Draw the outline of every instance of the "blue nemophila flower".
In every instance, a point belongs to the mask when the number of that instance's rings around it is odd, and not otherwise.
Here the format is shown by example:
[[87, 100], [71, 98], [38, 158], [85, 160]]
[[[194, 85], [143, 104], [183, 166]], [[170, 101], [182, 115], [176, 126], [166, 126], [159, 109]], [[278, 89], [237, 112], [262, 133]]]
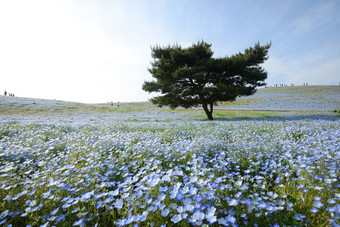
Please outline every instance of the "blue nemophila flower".
[[183, 206], [178, 206], [176, 210], [177, 210], [178, 213], [182, 213], [183, 211]]
[[242, 194], [242, 192], [237, 192], [234, 196], [237, 198], [239, 198]]
[[335, 207], [327, 207], [326, 210], [327, 211], [331, 213], [335, 212]]
[[114, 203], [114, 207], [118, 209], [121, 209], [123, 206], [123, 200], [121, 199], [120, 199], [116, 200], [116, 202]]
[[210, 207], [208, 208], [205, 216], [206, 218], [209, 222], [209, 224], [211, 224], [215, 222], [216, 222], [217, 218], [215, 215], [216, 209], [216, 208], [212, 206], [213, 207]]
[[83, 213], [79, 213], [78, 212], [77, 217], [80, 218], [87, 215], [88, 213], [89, 212], [85, 212]]
[[243, 180], [238, 180], [240, 181], [236, 181], [235, 184], [237, 186], [241, 186], [243, 182], [241, 181]]
[[74, 208], [71, 212], [72, 214], [78, 212], [78, 207]]
[[49, 222], [47, 222], [44, 224], [39, 226], [42, 227], [48, 227], [49, 226]]
[[314, 202], [314, 207], [319, 208], [320, 208], [324, 205], [319, 201], [315, 201], [317, 202]]
[[314, 199], [316, 201], [320, 201], [321, 199], [321, 197], [315, 196]]
[[10, 195], [6, 195], [4, 199], [2, 200], [8, 200], [8, 201], [12, 200], [12, 196]]
[[167, 186], [163, 186], [165, 187], [160, 187], [159, 190], [160, 192], [164, 192], [168, 191], [169, 187]]
[[205, 217], [205, 214], [202, 212], [198, 210], [191, 216], [191, 217], [190, 219], [192, 223], [198, 222], [202, 221]]
[[226, 218], [226, 221], [229, 223], [234, 224], [236, 222], [236, 218], [234, 216], [230, 215], [229, 214]]
[[188, 213], [186, 212], [182, 213], [181, 214], [182, 220], [186, 220], [188, 216]]
[[169, 213], [170, 212], [169, 209], [165, 209], [161, 211], [161, 215], [164, 217], [166, 217]]
[[239, 202], [237, 201], [239, 200], [233, 199], [232, 199], [228, 202], [229, 206], [237, 206]]
[[94, 194], [94, 191], [90, 191], [92, 192], [86, 192], [81, 195], [80, 201], [83, 202], [88, 202], [93, 194]]
[[295, 219], [299, 221], [301, 221], [306, 218], [306, 216], [301, 214], [298, 214], [294, 216]]
[[127, 223], [125, 223], [125, 219], [118, 219], [117, 221], [117, 225], [119, 226], [123, 226]]
[[266, 209], [267, 205], [264, 201], [260, 201], [258, 205], [259, 208], [262, 209]]
[[191, 212], [195, 209], [195, 206], [190, 203], [186, 203], [184, 206], [184, 210]]
[[298, 184], [297, 189], [303, 188], [305, 186], [303, 185], [299, 185]]
[[319, 210], [315, 208], [312, 208], [310, 211], [313, 213], [317, 213]]
[[328, 198], [327, 203], [331, 204], [335, 204], [336, 202], [336, 200], [332, 198], [333, 199], [329, 199]]
[[323, 187], [317, 186], [316, 187], [315, 185], [314, 190], [319, 190], [319, 191], [323, 189]]
[[79, 220], [74, 222], [73, 225], [73, 226], [77, 226], [84, 227], [85, 225], [85, 223], [83, 219], [81, 219]]
[[181, 201], [183, 199], [184, 195], [180, 192], [178, 192], [176, 196], [176, 200], [179, 201]]
[[123, 199], [127, 198], [130, 194], [131, 193], [125, 193], [120, 197]]
[[189, 193], [191, 196], [196, 194], [198, 189], [195, 187], [191, 186], [189, 190]]
[[161, 193], [158, 197], [157, 199], [160, 201], [163, 201], [165, 199], [166, 195], [167, 194]]
[[16, 200], [20, 197], [26, 194], [27, 194], [28, 191], [26, 190], [23, 191], [17, 194], [12, 197], [12, 200]]
[[35, 205], [36, 204], [36, 200], [30, 201], [32, 200], [28, 200], [24, 203], [27, 205], [31, 207]]
[[175, 215], [171, 218], [171, 221], [176, 224], [177, 223], [182, 220], [182, 218], [181, 214], [177, 214]]
[[228, 226], [228, 222], [227, 222], [226, 218], [219, 218], [218, 220], [218, 224], [224, 226]]
[[0, 225], [1, 225], [7, 222], [8, 219], [6, 218], [2, 220], [0, 220]]
[[3, 211], [0, 215], [0, 219], [2, 219], [8, 215], [9, 215], [9, 210], [5, 210], [7, 211]]

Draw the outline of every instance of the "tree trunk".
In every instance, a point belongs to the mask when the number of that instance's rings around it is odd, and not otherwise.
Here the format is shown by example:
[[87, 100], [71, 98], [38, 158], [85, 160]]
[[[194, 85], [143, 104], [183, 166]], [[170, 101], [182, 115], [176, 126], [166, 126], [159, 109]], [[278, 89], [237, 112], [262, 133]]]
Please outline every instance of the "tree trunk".
[[202, 105], [205, 112], [208, 118], [208, 120], [213, 120], [212, 111], [213, 113], [213, 104], [210, 104], [210, 110], [208, 109], [208, 105], [207, 103], [203, 103], [203, 105]]

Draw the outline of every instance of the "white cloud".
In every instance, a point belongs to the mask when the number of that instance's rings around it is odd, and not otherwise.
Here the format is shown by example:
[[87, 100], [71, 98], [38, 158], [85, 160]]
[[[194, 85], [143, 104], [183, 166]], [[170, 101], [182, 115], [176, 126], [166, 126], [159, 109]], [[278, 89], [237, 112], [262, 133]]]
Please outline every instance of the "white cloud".
[[[144, 79], [150, 74], [146, 71], [150, 61], [150, 45], [145, 34], [141, 34], [140, 31], [133, 33], [133, 29], [144, 29], [138, 26], [132, 27], [125, 26], [130, 23], [123, 15], [119, 15], [119, 10], [112, 15], [102, 15], [100, 9], [92, 10], [95, 5], [86, 5], [82, 12], [79, 6], [73, 6], [69, 1], [8, 1], [0, 3], [0, 29], [4, 35], [0, 35], [0, 61], [2, 66], [0, 72], [3, 76], [2, 80], [3, 88], [16, 93], [20, 96], [24, 96], [70, 100], [87, 102], [122, 101], [139, 101], [146, 100], [151, 96], [140, 89]], [[103, 27], [106, 20], [113, 22], [116, 26], [111, 34]], [[131, 39], [125, 41], [123, 37], [127, 37], [129, 32]]]
[[332, 59], [327, 61], [321, 56], [314, 55], [310, 55], [299, 59], [284, 58], [270, 57], [268, 61], [264, 63], [263, 67], [267, 70], [268, 74], [267, 84], [271, 86], [275, 84], [289, 84], [302, 85], [303, 83], [307, 83], [311, 85], [338, 85], [340, 81], [339, 79], [340, 65], [340, 58]]

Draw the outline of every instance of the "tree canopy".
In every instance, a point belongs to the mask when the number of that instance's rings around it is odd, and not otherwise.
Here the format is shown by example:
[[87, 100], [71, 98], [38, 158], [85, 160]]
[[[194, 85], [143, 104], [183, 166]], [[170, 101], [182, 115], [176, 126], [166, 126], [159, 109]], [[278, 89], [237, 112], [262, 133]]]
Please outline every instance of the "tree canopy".
[[265, 85], [264, 81], [267, 77], [267, 72], [260, 66], [264, 61], [268, 59], [268, 53], [271, 43], [261, 46], [259, 42], [252, 47], [245, 49], [243, 53], [240, 52], [229, 57], [217, 58], [213, 58], [213, 52], [210, 44], [201, 41], [187, 48], [183, 48], [177, 44], [170, 46], [163, 47], [157, 46], [151, 48], [153, 61], [149, 70], [154, 80], [144, 82], [142, 89], [148, 92], [161, 92], [161, 96], [154, 97], [149, 101], [159, 106], [168, 106], [173, 109], [180, 106], [186, 108], [198, 106], [202, 106], [209, 120], [213, 120], [213, 107], [219, 101], [235, 101], [236, 97], [251, 95], [255, 93], [257, 87]]

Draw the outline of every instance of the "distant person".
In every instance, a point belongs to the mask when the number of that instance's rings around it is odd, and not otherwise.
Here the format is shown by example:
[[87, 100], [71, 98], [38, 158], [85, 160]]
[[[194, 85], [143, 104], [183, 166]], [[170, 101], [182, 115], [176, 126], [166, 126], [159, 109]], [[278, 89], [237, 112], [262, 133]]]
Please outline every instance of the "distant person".
[[5, 97], [7, 95], [7, 91], [5, 89], [4, 93]]
[[120, 103], [118, 100], [117, 107], [119, 107]]
[[113, 106], [113, 102], [111, 101], [110, 105], [111, 103], [111, 106]]

